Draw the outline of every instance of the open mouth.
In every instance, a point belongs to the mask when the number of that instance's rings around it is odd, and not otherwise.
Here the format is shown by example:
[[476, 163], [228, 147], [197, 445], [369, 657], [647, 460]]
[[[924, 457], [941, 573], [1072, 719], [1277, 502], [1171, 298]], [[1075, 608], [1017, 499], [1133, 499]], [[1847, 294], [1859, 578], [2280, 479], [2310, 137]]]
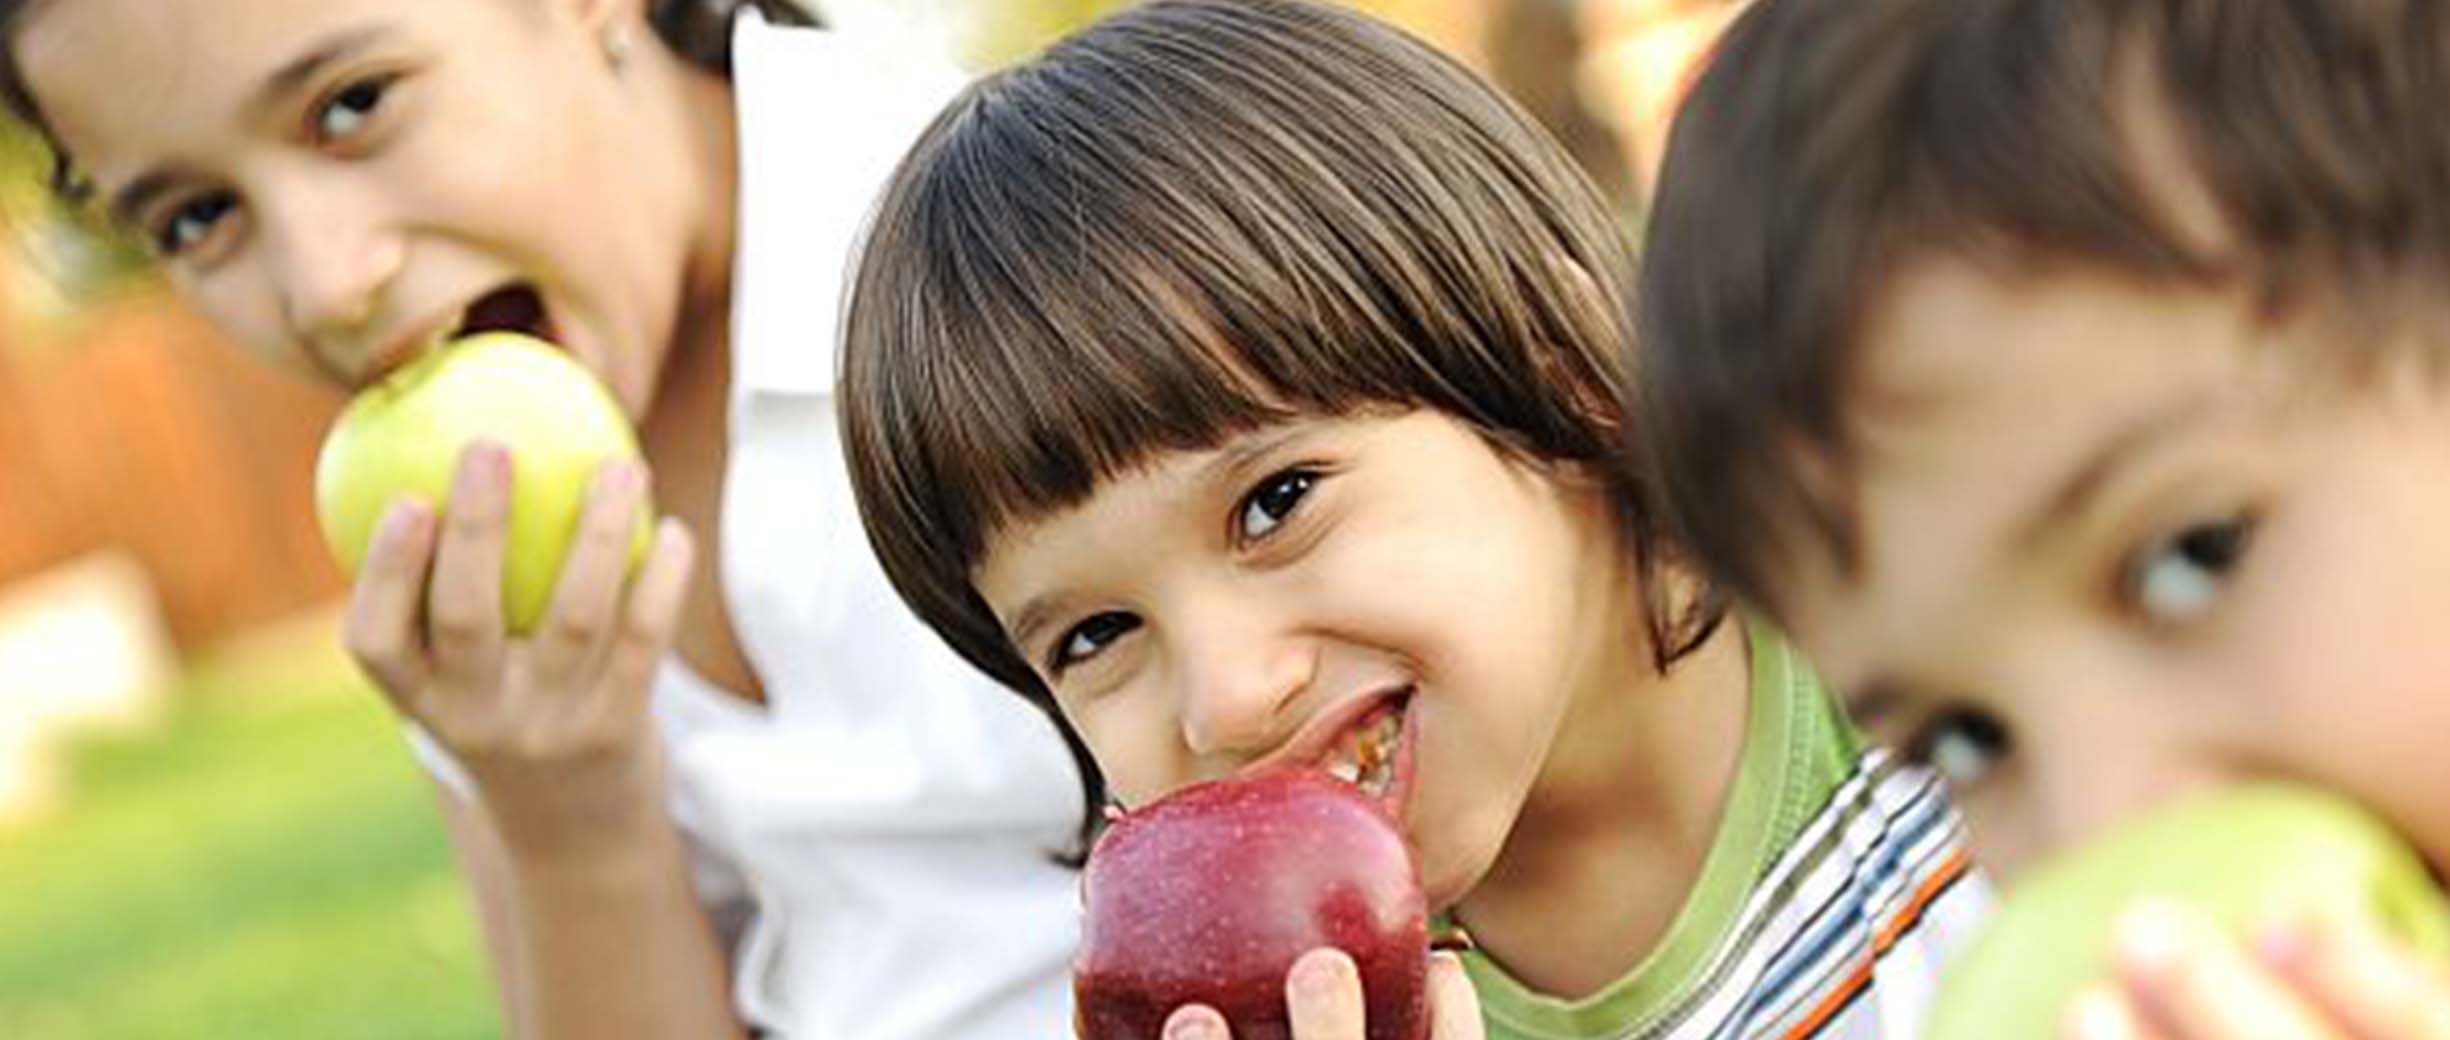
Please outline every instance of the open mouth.
[[454, 336], [466, 336], [489, 332], [513, 332], [551, 341], [555, 339], [555, 329], [540, 294], [531, 283], [519, 282], [504, 285], [481, 296], [468, 307]]
[[1402, 744], [1408, 696], [1390, 698], [1345, 732], [1322, 763], [1328, 773], [1354, 786], [1374, 800], [1386, 801], [1398, 777], [1398, 759]]

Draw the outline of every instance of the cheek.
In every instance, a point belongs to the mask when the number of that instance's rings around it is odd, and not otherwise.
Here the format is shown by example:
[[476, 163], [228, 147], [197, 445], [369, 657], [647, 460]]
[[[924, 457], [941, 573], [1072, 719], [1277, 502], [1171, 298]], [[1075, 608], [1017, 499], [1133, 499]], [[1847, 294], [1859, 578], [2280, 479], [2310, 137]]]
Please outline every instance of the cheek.
[[245, 351], [251, 359], [319, 381], [327, 380], [323, 370], [290, 334], [277, 297], [240, 257], [219, 269], [199, 275], [171, 275], [170, 284], [191, 307], [224, 338]]
[[1082, 737], [1109, 784], [1110, 795], [1129, 807], [1141, 805], [1194, 780], [1181, 749], [1181, 736], [1171, 708], [1149, 689], [1111, 690], [1090, 703], [1065, 706], [1063, 716]]
[[2327, 487], [2291, 526], [2273, 525], [2268, 576], [2234, 641], [2241, 651], [2226, 677], [2245, 701], [2238, 713], [2243, 738], [2287, 772], [2343, 791], [2368, 803], [2429, 848], [2438, 863], [2450, 860], [2450, 761], [2442, 737], [2450, 732], [2450, 639], [2443, 638], [2443, 620], [2450, 610], [2450, 491], [2422, 472], [2343, 469], [2345, 475], [2368, 478]]

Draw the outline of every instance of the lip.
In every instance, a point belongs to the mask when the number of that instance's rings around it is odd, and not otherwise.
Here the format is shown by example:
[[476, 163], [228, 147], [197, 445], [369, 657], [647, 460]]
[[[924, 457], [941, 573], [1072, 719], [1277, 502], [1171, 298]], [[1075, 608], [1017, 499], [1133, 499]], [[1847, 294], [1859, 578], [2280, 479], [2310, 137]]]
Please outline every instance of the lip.
[[421, 320], [403, 325], [387, 337], [380, 340], [381, 347], [369, 356], [366, 365], [358, 374], [354, 385], [360, 389], [382, 384], [445, 336], [464, 312], [466, 304], [457, 309], [441, 311]]
[[377, 340], [383, 346], [370, 356], [354, 385], [361, 388], [379, 385], [437, 344], [453, 337], [469, 323], [471, 313], [481, 301], [506, 290], [523, 286], [537, 294], [543, 338], [559, 347], [548, 301], [534, 284], [519, 280], [508, 280], [465, 295], [453, 306], [437, 309], [419, 320], [401, 325], [387, 337]]
[[1417, 721], [1409, 703], [1418, 688], [1410, 682], [1354, 696], [1316, 715], [1275, 751], [1251, 763], [1239, 772], [1249, 776], [1285, 768], [1319, 768], [1350, 731], [1375, 715], [1378, 710], [1391, 706], [1398, 712], [1401, 723], [1394, 753], [1393, 774], [1380, 802], [1399, 824], [1405, 821], [1414, 779]]

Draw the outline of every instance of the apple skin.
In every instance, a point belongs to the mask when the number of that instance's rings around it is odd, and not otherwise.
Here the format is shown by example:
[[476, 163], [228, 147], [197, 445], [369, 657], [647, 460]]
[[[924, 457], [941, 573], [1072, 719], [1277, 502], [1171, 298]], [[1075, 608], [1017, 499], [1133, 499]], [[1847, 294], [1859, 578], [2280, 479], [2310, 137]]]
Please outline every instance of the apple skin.
[[2267, 912], [2326, 908], [2363, 916], [2422, 955], [2450, 961], [2450, 904], [2432, 883], [2422, 862], [2380, 823], [2335, 795], [2292, 786], [2258, 783], [2196, 795], [2128, 822], [2100, 840], [2044, 863], [2009, 892], [1999, 914], [1964, 958], [1947, 969], [1927, 1036], [1932, 1040], [2046, 1040], [2058, 1037], [2067, 1006], [2085, 985], [2110, 978], [2111, 933], [2115, 917], [2142, 896], [2165, 897], [2202, 909], [2243, 943]]
[[1206, 1003], [1226, 1016], [1235, 1040], [1284, 1040], [1290, 1036], [1284, 993], [1285, 976], [1298, 956], [1317, 947], [1334, 946], [1354, 957], [1363, 984], [1369, 1040], [1422, 1040], [1427, 1034], [1425, 978], [1428, 949], [1424, 898], [1409, 845], [1383, 808], [1348, 784], [1306, 768], [1193, 785], [1113, 821], [1096, 843], [1084, 873], [1085, 927], [1074, 969], [1077, 1033], [1084, 1040], [1154, 1040], [1169, 1013], [1185, 1003]]
[[[315, 498], [321, 531], [345, 574], [355, 579], [383, 512], [401, 496], [413, 496], [443, 509], [463, 452], [474, 439], [488, 438], [507, 447], [512, 455], [512, 484], [501, 598], [507, 631], [517, 636], [532, 633], [547, 610], [595, 473], [605, 461], [640, 457], [631, 425], [609, 393], [586, 368], [548, 343], [517, 333], [487, 332], [439, 345], [349, 401], [324, 439], [315, 469]], [[629, 547], [632, 570], [642, 560], [651, 536], [652, 510], [642, 502]]]

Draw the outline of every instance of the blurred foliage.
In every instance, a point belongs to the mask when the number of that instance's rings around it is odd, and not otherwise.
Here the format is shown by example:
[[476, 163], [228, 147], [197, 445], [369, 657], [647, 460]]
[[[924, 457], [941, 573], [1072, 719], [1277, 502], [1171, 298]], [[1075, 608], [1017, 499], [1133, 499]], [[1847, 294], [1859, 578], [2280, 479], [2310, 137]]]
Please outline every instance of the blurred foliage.
[[308, 653], [309, 665], [207, 667], [177, 692], [171, 723], [142, 736], [87, 743], [74, 754], [71, 802], [64, 815], [25, 833], [0, 834], [0, 1035], [15, 1040], [101, 1040], [238, 1036], [400, 1038], [488, 1037], [501, 1035], [471, 913], [430, 796], [380, 701], [334, 653]]

